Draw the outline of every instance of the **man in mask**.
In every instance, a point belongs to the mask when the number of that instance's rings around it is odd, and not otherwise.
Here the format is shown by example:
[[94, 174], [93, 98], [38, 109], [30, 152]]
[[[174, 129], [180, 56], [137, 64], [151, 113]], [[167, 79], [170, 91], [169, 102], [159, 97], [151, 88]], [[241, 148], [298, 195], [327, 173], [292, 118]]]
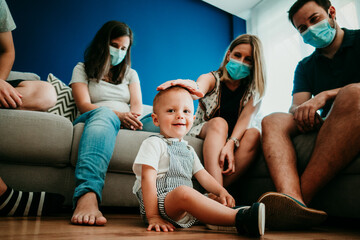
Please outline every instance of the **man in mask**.
[[[292, 105], [288, 113], [274, 113], [264, 118], [262, 123], [263, 135], [263, 149], [265, 158], [276, 189], [278, 193], [267, 193], [260, 197], [259, 201], [265, 203], [267, 211], [267, 223], [269, 228], [278, 229], [287, 229], [316, 226], [326, 219], [326, 212], [307, 207], [317, 192], [332, 179], [359, 154], [360, 144], [360, 76], [359, 65], [360, 47], [360, 30], [350, 30], [340, 28], [336, 21], [336, 11], [329, 0], [297, 0], [289, 10], [289, 18], [294, 27], [299, 31], [305, 43], [315, 46], [316, 50], [309, 56], [300, 61], [295, 71]], [[297, 168], [296, 153], [291, 139], [300, 134], [318, 130], [316, 142], [308, 164], [303, 173], [299, 174]], [[319, 109], [322, 115], [317, 114]]]

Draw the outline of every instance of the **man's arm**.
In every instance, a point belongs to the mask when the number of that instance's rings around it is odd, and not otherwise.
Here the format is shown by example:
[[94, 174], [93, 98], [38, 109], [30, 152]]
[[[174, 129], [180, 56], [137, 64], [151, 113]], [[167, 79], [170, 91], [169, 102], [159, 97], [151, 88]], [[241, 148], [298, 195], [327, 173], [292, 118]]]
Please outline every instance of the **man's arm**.
[[301, 92], [293, 94], [293, 101], [289, 111], [291, 113], [294, 115], [294, 119], [297, 123], [299, 130], [303, 132], [311, 131], [318, 126], [321, 125], [322, 121], [321, 117], [315, 112], [325, 106], [326, 102], [330, 100], [335, 98], [341, 88], [331, 89], [333, 90], [324, 91], [311, 98], [311, 92]]

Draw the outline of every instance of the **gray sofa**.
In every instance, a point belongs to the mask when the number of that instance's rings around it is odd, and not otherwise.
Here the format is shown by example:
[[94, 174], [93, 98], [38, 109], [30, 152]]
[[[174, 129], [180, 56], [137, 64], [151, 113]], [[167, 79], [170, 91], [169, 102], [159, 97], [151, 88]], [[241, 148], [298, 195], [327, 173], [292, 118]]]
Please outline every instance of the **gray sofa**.
[[[44, 190], [62, 194], [66, 197], [65, 204], [70, 206], [74, 187], [74, 172], [77, 156], [78, 145], [83, 129], [83, 124], [78, 124], [73, 127], [71, 122], [66, 118], [54, 114], [39, 112], [10, 110], [0, 109], [0, 176], [9, 185], [18, 189], [36, 191]], [[125, 130], [120, 130], [118, 135], [114, 153], [109, 166], [104, 189], [102, 206], [134, 207], [138, 205], [137, 201], [132, 192], [132, 188], [135, 178], [131, 170], [133, 161], [142, 141], [153, 133]], [[328, 215], [359, 218], [360, 214], [360, 206], [357, 202], [360, 196], [360, 158], [359, 156], [314, 198], [312, 206], [327, 211]], [[238, 204], [248, 204], [257, 200], [262, 193], [275, 190], [263, 157], [261, 154], [244, 177], [231, 187], [231, 192], [236, 198]], [[316, 134], [306, 134], [293, 139], [297, 150], [300, 169], [304, 169], [311, 153]], [[202, 140], [196, 138], [186, 137], [188, 141], [195, 149], [202, 160]]]

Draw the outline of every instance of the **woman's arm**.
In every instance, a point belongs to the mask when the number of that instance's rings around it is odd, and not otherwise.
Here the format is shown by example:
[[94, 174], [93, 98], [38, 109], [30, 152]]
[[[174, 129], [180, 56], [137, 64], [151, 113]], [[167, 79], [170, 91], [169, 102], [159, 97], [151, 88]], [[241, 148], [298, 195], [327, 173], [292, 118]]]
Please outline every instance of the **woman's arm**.
[[252, 118], [255, 117], [259, 110], [261, 103], [260, 101], [256, 106], [253, 106], [253, 97], [250, 98], [250, 99], [244, 107], [244, 108], [238, 118], [232, 133], [230, 137], [232, 137], [236, 138], [240, 140], [243, 136]]
[[173, 231], [175, 228], [173, 225], [162, 218], [158, 210], [158, 204], [156, 184], [157, 172], [153, 167], [144, 164], [142, 165], [141, 184], [144, 205], [147, 219], [149, 224], [147, 230], [150, 231], [154, 229], [159, 232], [161, 230], [165, 232], [169, 231]]
[[194, 99], [197, 99], [202, 97], [207, 93], [213, 89], [215, 85], [215, 78], [211, 73], [207, 73], [200, 76], [196, 82], [192, 80], [184, 79], [171, 80], [164, 83], [157, 87], [158, 92], [159, 91], [164, 90], [170, 87], [175, 86], [179, 86], [185, 88], [192, 94]]
[[135, 130], [142, 129], [142, 125], [143, 125], [139, 119], [138, 118], [142, 113], [142, 98], [141, 94], [140, 83], [136, 82], [137, 83], [133, 83], [129, 84], [130, 100], [130, 112], [122, 112], [114, 111], [115, 113], [119, 118], [121, 122], [122, 127], [129, 129]]
[[138, 82], [134, 83], [129, 84], [130, 98], [130, 111], [134, 114], [138, 115], [139, 117], [142, 113], [142, 96], [141, 92], [140, 83]]
[[98, 108], [98, 106], [91, 103], [90, 95], [89, 94], [88, 85], [85, 83], [71, 83], [72, 93], [77, 107], [81, 114], [82, 114], [91, 110]]
[[[256, 115], [260, 107], [261, 103], [260, 101], [256, 106], [253, 106], [253, 98], [252, 96], [245, 106], [237, 120], [237, 121], [233, 130], [229, 138], [235, 138], [239, 140], [237, 141], [240, 141], [244, 134], [248, 126], [251, 119], [252, 118]], [[235, 166], [234, 161], [235, 161], [234, 157], [235, 143], [234, 141], [227, 141], [221, 152], [220, 157], [220, 162], [225, 162], [226, 159], [228, 162], [228, 168], [222, 172], [224, 173], [222, 174], [231, 174], [235, 172]]]
[[212, 193], [219, 197], [220, 202], [224, 205], [228, 206], [229, 207], [234, 207], [235, 205], [235, 201], [233, 197], [228, 193], [226, 189], [219, 184], [205, 169], [202, 169], [195, 173], [194, 176], [204, 189], [210, 193]]

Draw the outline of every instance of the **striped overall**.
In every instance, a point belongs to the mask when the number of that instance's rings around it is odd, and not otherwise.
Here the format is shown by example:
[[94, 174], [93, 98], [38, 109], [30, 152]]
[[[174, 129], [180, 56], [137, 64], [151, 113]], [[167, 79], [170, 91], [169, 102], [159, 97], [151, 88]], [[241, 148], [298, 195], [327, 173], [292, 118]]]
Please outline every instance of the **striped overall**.
[[[167, 144], [167, 148], [170, 159], [169, 169], [163, 177], [157, 179], [156, 182], [158, 202], [158, 206], [160, 214], [163, 218], [171, 223], [175, 226], [186, 228], [191, 226], [198, 221], [197, 219], [190, 215], [190, 219], [185, 223], [179, 223], [168, 217], [165, 211], [164, 201], [167, 194], [176, 188], [183, 185], [190, 187], [193, 187], [192, 180], [192, 174], [194, 161], [194, 157], [191, 151], [189, 146], [184, 142], [172, 141], [162, 138]], [[140, 207], [140, 213], [143, 219], [143, 220], [147, 221], [143, 201], [141, 188], [136, 195], [139, 201]]]

